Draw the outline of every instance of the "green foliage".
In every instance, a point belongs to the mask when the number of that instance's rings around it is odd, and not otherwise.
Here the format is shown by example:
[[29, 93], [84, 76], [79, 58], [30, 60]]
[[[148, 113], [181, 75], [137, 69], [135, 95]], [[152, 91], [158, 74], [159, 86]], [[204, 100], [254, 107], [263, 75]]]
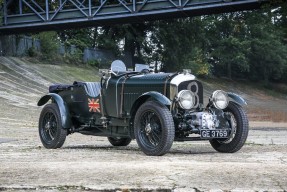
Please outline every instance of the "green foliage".
[[27, 52], [29, 57], [34, 57], [38, 55], [36, 48], [33, 46], [29, 48]]
[[118, 25], [108, 26], [102, 27], [99, 31], [96, 45], [97, 47], [111, 50], [118, 56], [130, 55], [129, 61], [131, 59], [133, 67], [135, 63], [143, 63], [147, 61], [148, 57], [147, 53], [149, 52], [147, 44], [147, 33], [150, 28], [150, 25], [147, 21], [146, 23], [132, 24]]
[[210, 66], [201, 50], [197, 49], [195, 49], [192, 53], [191, 51], [191, 55], [188, 56], [187, 68], [190, 68], [192, 73], [198, 76], [208, 76], [210, 73]]
[[82, 50], [81, 50], [77, 48], [74, 49], [72, 53], [66, 53], [64, 56], [64, 60], [66, 63], [81, 64], [83, 63], [82, 58], [83, 60], [83, 54]]
[[211, 56], [215, 59], [215, 65], [220, 65], [221, 67], [226, 69], [226, 73], [229, 78], [232, 78], [233, 74], [236, 71], [231, 69], [233, 68], [237, 68], [240, 72], [248, 72], [249, 70], [249, 64], [248, 60], [247, 55], [248, 42], [244, 40], [240, 40], [240, 39], [233, 36], [232, 36], [225, 38], [218, 42], [217, 47], [211, 52]]
[[73, 45], [77, 47], [79, 49], [83, 51], [86, 48], [91, 48], [95, 46], [95, 39], [97, 36], [97, 28], [84, 28], [86, 29], [81, 29], [65, 30], [57, 33], [62, 43], [64, 43], [67, 47]]
[[52, 32], [45, 32], [39, 33], [36, 37], [40, 40], [41, 44], [41, 53], [42, 53], [44, 58], [50, 60], [48, 59], [52, 59], [57, 54], [59, 47], [59, 42], [58, 37], [56, 32], [50, 31]]
[[98, 68], [100, 64], [100, 61], [96, 60], [88, 60], [87, 63], [89, 66], [96, 67]]
[[275, 15], [269, 10], [264, 12], [257, 12], [249, 15], [247, 22], [250, 23], [249, 27], [250, 35], [249, 39], [250, 43], [250, 49], [249, 58], [251, 63], [252, 61], [251, 69], [254, 73], [250, 73], [251, 78], [258, 80], [263, 80], [267, 86], [270, 80], [277, 80], [281, 79], [284, 75], [284, 70], [287, 66], [287, 46], [282, 43], [282, 32], [274, 23], [274, 19]]
[[[210, 68], [206, 66], [205, 51], [204, 46], [207, 44], [203, 27], [205, 23], [202, 18], [188, 18], [186, 19], [178, 19], [169, 21], [165, 23], [161, 22], [158, 23], [158, 30], [156, 30], [153, 36], [153, 39], [158, 39], [158, 41], [154, 40], [155, 43], [157, 43], [158, 47], [155, 52], [157, 54], [161, 54], [162, 67], [164, 71], [180, 71], [184, 68], [191, 68], [196, 73], [198, 72], [207, 74]], [[199, 67], [201, 63], [204, 66]], [[200, 64], [196, 64], [198, 60]]]

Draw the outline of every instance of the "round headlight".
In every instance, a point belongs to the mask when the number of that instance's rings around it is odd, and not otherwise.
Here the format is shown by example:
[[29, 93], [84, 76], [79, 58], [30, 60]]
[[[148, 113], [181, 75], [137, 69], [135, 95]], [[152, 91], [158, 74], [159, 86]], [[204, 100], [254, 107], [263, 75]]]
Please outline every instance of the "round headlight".
[[218, 109], [225, 109], [228, 105], [229, 102], [226, 92], [219, 90], [215, 91], [214, 91], [212, 95], [212, 101], [214, 106]]
[[194, 93], [189, 90], [183, 90], [178, 93], [178, 102], [181, 108], [188, 110], [194, 107], [195, 102], [195, 98]]

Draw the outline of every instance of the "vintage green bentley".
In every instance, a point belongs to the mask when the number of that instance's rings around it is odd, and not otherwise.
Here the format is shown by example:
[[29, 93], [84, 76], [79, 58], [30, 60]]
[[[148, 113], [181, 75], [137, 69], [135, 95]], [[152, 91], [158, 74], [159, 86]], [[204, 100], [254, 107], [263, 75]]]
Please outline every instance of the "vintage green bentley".
[[[109, 71], [104, 73], [100, 82], [75, 82], [70, 85], [57, 84], [49, 87], [49, 93], [41, 98], [38, 102], [38, 106], [44, 106], [39, 119], [39, 133], [42, 144], [47, 148], [60, 148], [64, 143], [67, 135], [74, 133], [107, 137], [112, 146], [126, 146], [135, 138], [139, 146], [146, 155], [158, 156], [167, 153], [170, 149], [174, 141], [187, 141], [208, 140], [213, 148], [220, 152], [235, 152], [242, 148], [247, 138], [249, 128], [247, 116], [243, 108], [246, 103], [241, 97], [233, 93], [228, 93], [218, 89], [212, 93], [207, 104], [203, 104], [203, 86], [194, 76], [187, 72], [179, 73], [154, 73], [146, 69], [134, 71], [127, 71], [125, 64], [117, 59], [112, 64]], [[50, 100], [49, 104], [45, 105]]]

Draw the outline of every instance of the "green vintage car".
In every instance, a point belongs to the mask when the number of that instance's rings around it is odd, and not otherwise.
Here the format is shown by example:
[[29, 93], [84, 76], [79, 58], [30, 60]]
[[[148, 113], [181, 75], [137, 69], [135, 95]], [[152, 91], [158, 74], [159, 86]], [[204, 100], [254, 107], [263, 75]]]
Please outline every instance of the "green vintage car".
[[[135, 138], [139, 146], [146, 155], [158, 156], [167, 153], [170, 149], [174, 141], [187, 141], [208, 140], [213, 148], [220, 152], [236, 152], [243, 146], [248, 135], [249, 126], [246, 114], [242, 107], [246, 102], [239, 96], [233, 93], [228, 93], [218, 89], [212, 93], [207, 104], [203, 104], [203, 88], [201, 83], [191, 74], [187, 72], [179, 73], [154, 73], [146, 69], [134, 71], [127, 71], [125, 64], [119, 60], [112, 62], [109, 72], [104, 72], [100, 82], [75, 82], [70, 85], [57, 84], [49, 87], [49, 93], [41, 98], [38, 102], [38, 106], [44, 106], [39, 119], [39, 133], [42, 144], [47, 148], [52, 149], [61, 147], [64, 143], [67, 135], [74, 133], [107, 137], [112, 146], [126, 146]], [[50, 99], [52, 103], [46, 104]]]

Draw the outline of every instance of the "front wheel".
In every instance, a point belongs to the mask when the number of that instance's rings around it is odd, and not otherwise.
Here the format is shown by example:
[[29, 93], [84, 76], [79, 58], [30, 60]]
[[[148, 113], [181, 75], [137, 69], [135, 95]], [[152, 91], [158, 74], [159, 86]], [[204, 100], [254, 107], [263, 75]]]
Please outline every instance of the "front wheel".
[[249, 129], [249, 125], [246, 113], [245, 112], [242, 107], [234, 103], [230, 102], [228, 106], [224, 111], [226, 113], [230, 115], [230, 118], [229, 123], [232, 129], [232, 130], [231, 134], [229, 138], [224, 140], [222, 139], [214, 139], [210, 140], [210, 144], [211, 144], [213, 148], [219, 152], [230, 153], [236, 152], [242, 148], [247, 138]]
[[131, 140], [130, 138], [126, 138], [114, 137], [108, 137], [108, 141], [114, 146], [126, 146], [130, 144]]
[[39, 122], [39, 135], [42, 143], [45, 148], [52, 149], [60, 148], [64, 143], [66, 138], [67, 132], [67, 130], [62, 128], [61, 122], [61, 118], [58, 106], [54, 103], [50, 104], [47, 104], [43, 109], [40, 115]]
[[135, 116], [134, 131], [136, 140], [139, 146], [143, 152], [147, 155], [154, 156], [158, 156], [163, 155], [169, 151], [172, 145], [174, 138], [175, 131], [173, 119], [171, 114], [167, 107], [155, 101], [148, 101], [141, 105], [137, 112]]

